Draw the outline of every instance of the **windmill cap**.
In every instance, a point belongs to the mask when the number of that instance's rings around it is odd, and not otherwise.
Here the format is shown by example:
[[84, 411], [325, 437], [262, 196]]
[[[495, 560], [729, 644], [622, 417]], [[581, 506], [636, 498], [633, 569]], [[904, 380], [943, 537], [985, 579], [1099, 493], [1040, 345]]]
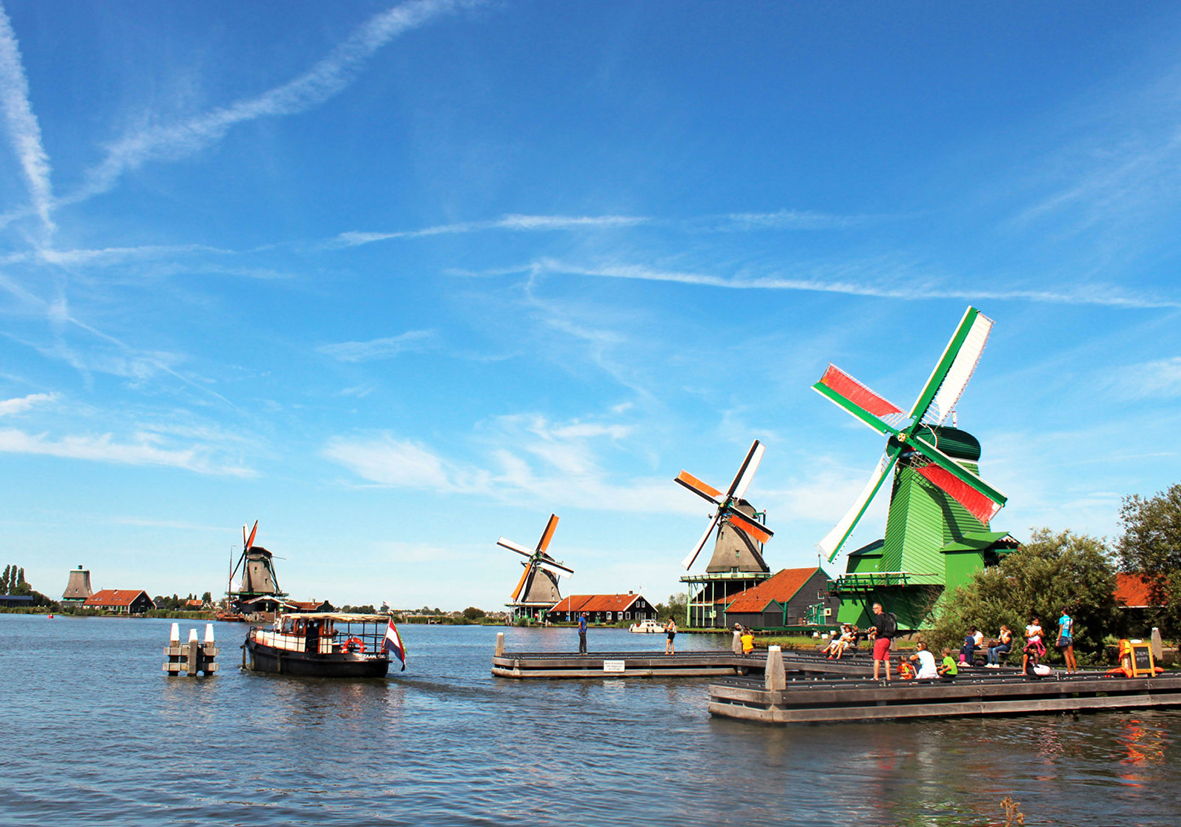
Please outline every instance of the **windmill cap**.
[[[981, 447], [979, 442], [974, 436], [967, 432], [954, 427], [937, 426], [933, 428], [925, 426], [918, 429], [915, 434], [935, 443], [936, 447], [944, 453], [954, 458], [972, 461], [978, 461], [981, 454]], [[898, 445], [896, 438], [891, 437], [889, 443], [892, 448]]]

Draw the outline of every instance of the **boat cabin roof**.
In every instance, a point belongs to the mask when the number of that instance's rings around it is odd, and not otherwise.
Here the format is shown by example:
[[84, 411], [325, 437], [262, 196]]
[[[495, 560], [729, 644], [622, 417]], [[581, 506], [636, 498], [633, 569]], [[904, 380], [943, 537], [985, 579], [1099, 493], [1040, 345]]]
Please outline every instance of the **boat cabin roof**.
[[330, 620], [347, 623], [386, 623], [391, 617], [387, 615], [327, 612], [309, 612], [307, 613], [297, 613], [283, 614], [279, 616], [284, 620], [306, 619], [321, 620]]

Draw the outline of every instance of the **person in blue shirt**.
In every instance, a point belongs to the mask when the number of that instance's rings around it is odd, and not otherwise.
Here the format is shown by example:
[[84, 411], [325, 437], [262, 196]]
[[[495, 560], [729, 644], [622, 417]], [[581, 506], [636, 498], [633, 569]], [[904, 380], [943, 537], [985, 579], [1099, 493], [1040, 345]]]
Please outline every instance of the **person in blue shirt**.
[[587, 654], [587, 615], [585, 612], [580, 614], [578, 622], [579, 638], [579, 654]]
[[1069, 616], [1068, 611], [1064, 608], [1058, 622], [1058, 637], [1056, 646], [1063, 655], [1068, 672], [1074, 672], [1078, 671], [1073, 649], [1073, 619]]

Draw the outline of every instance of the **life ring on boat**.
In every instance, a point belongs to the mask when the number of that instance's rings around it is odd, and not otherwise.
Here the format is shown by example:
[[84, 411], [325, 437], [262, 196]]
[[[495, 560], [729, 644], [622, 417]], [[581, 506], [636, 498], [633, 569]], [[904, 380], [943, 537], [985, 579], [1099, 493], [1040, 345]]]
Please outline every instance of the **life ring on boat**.
[[365, 645], [359, 638], [351, 637], [342, 644], [341, 651], [346, 654], [354, 652], [361, 653], [365, 653]]

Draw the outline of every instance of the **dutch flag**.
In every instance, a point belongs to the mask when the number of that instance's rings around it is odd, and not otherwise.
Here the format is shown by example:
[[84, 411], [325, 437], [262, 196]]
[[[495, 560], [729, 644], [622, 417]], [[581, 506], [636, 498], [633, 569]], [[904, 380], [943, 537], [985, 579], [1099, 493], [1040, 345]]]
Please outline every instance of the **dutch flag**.
[[389, 622], [382, 645], [383, 650], [391, 653], [397, 657], [402, 663], [402, 671], [405, 671], [406, 665], [406, 651], [405, 646], [395, 625], [392, 619]]

